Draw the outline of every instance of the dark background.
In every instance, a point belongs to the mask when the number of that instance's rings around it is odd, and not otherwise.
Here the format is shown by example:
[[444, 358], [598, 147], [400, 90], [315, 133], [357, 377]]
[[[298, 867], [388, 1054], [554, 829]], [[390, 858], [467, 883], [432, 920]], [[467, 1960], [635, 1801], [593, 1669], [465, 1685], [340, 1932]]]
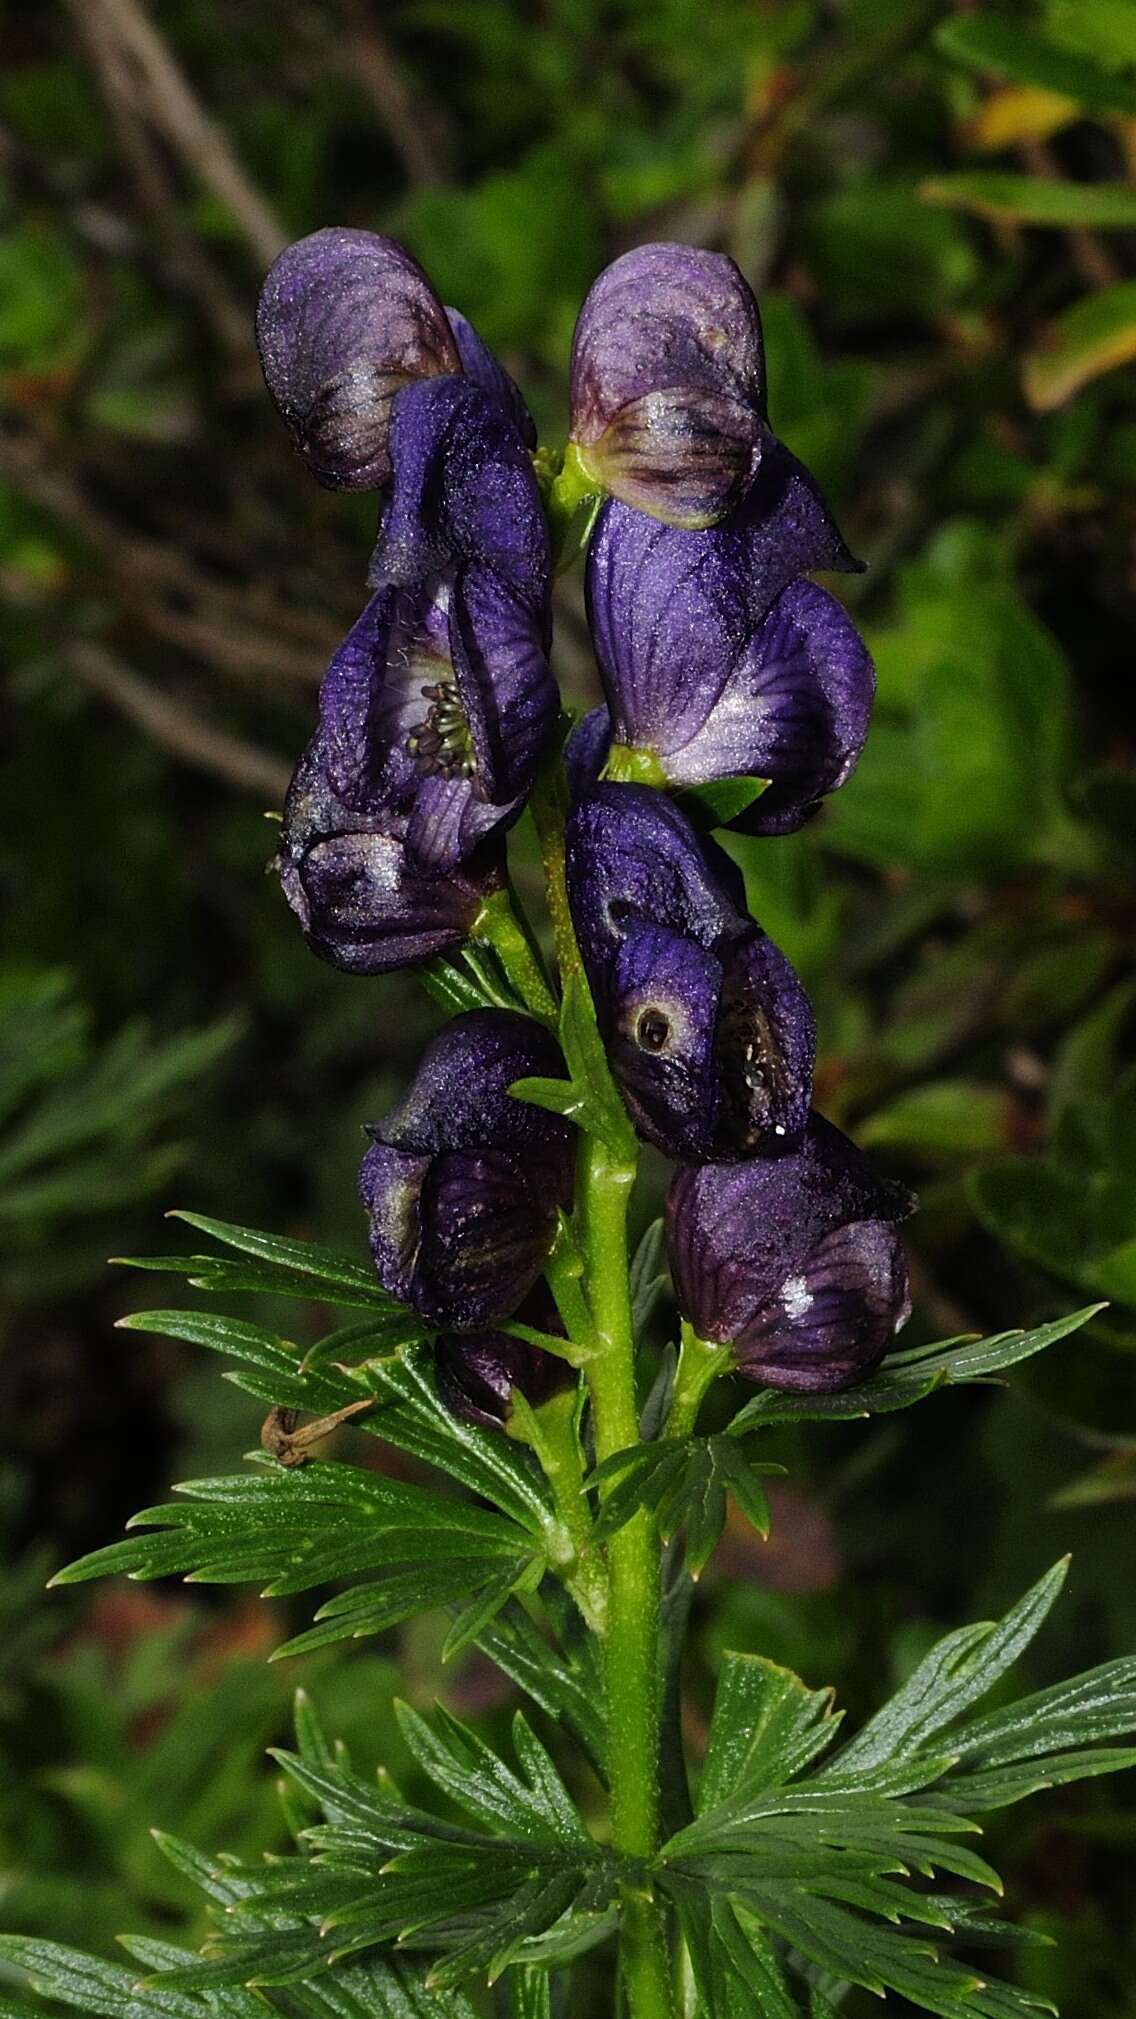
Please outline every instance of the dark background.
[[[47, 1597], [44, 1576], [181, 1478], [231, 1469], [256, 1435], [257, 1410], [182, 1346], [113, 1331], [115, 1316], [175, 1289], [106, 1268], [105, 1257], [178, 1245], [161, 1213], [173, 1204], [361, 1250], [358, 1129], [404, 1079], [436, 1014], [412, 977], [370, 984], [323, 969], [306, 951], [266, 866], [284, 783], [309, 730], [321, 668], [361, 602], [375, 506], [321, 493], [294, 459], [261, 385], [250, 329], [259, 278], [284, 240], [331, 221], [399, 234], [523, 381], [546, 441], [564, 440], [567, 347], [578, 302], [605, 259], [646, 237], [686, 238], [732, 252], [763, 302], [774, 426], [822, 480], [868, 575], [839, 585], [871, 638], [881, 672], [876, 727], [856, 779], [804, 835], [739, 847], [755, 909], [815, 991], [822, 1033], [818, 1104], [920, 1190], [912, 1339], [1030, 1322], [1105, 1296], [1111, 1310], [995, 1393], [946, 1393], [904, 1419], [782, 1438], [789, 1473], [768, 1546], [736, 1533], [698, 1594], [690, 1672], [694, 1746], [718, 1648], [762, 1648], [866, 1712], [943, 1627], [1003, 1605], [1067, 1548], [1075, 1557], [1068, 1593], [1029, 1666], [1036, 1681], [1136, 1648], [1136, 1089], [1132, 1081], [1133, 656], [1136, 304], [1136, 9], [1126, 0], [955, 8], [898, 0], [110, 0], [0, 6], [0, 710], [0, 1340], [4, 1357], [0, 1656], [0, 1912], [6, 1925], [108, 1950], [122, 1928], [196, 1932], [183, 1886], [150, 1845], [150, 1823], [240, 1851], [277, 1841], [263, 1745], [286, 1730], [289, 1691], [302, 1678], [363, 1760], [396, 1756], [386, 1713], [397, 1661], [410, 1697], [499, 1710], [496, 1682], [476, 1661], [440, 1672], [441, 1622], [427, 1618], [361, 1651], [266, 1668], [290, 1611], [240, 1593], [129, 1586]], [[1009, 1963], [1078, 2019], [1131, 2013], [1134, 1823], [1121, 1779], [1066, 1791], [993, 1820], [994, 1851], [1013, 1873], [1010, 1910], [1064, 1943]], [[576, 575], [561, 584], [556, 663], [570, 700], [594, 694]], [[950, 30], [977, 17], [1012, 23], [1019, 76], [962, 58]], [[1121, 186], [1116, 223], [1100, 224], [1099, 183]]]

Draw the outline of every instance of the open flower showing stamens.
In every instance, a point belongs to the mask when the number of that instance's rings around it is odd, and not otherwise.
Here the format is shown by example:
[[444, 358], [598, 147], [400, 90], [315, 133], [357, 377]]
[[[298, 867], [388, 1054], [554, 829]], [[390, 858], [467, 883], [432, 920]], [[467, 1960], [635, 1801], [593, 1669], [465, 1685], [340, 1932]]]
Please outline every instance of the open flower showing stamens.
[[667, 1244], [679, 1305], [703, 1340], [730, 1345], [739, 1371], [760, 1384], [797, 1391], [836, 1391], [853, 1385], [877, 1365], [910, 1313], [906, 1264], [895, 1224], [913, 1212], [915, 1201], [905, 1188], [878, 1175], [853, 1142], [817, 1114], [797, 1145], [758, 1159], [682, 1170], [673, 1178], [666, 1204]]
[[369, 1219], [372, 1255], [382, 1285], [438, 1328], [483, 1328], [511, 1316], [543, 1271], [557, 1230], [558, 1213], [570, 1200], [574, 1169], [574, 1128], [563, 1119], [509, 1095], [509, 1086], [525, 1077], [565, 1077], [564, 1063], [555, 1042], [542, 1026], [514, 1012], [489, 1010], [463, 1013], [448, 1024], [428, 1046], [411, 1089], [384, 1119], [366, 1131], [373, 1140], [363, 1162], [359, 1186]]
[[677, 806], [648, 787], [610, 783], [583, 793], [571, 811], [566, 834], [567, 888], [573, 921], [613, 1074], [639, 1134], [673, 1157], [698, 1160], [745, 1156], [799, 1134], [808, 1115], [815, 1050], [815, 1021], [799, 980], [783, 954], [746, 913], [737, 867], [712, 843], [700, 841]]
[[734, 262], [721, 254], [665, 241], [640, 246], [613, 261], [592, 284], [576, 324], [571, 357], [571, 437], [584, 470], [605, 491], [644, 512], [678, 526], [706, 526], [720, 519], [744, 494], [758, 467], [767, 435], [763, 350], [759, 313], [752, 292]]

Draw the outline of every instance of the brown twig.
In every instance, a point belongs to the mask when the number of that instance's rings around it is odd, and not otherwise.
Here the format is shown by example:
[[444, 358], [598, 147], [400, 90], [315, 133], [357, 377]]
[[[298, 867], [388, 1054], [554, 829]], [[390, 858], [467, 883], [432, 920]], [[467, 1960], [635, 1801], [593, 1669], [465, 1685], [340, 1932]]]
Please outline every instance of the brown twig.
[[277, 218], [240, 163], [226, 136], [204, 112], [182, 71], [139, 0], [67, 0], [89, 41], [96, 35], [117, 47], [138, 105], [176, 154], [226, 205], [259, 262], [268, 266], [287, 240]]
[[[1064, 234], [1074, 264], [1080, 277], [1090, 288], [1097, 289], [1112, 285], [1122, 278], [1122, 271], [1098, 234], [1082, 227], [1068, 229]], [[1043, 180], [1061, 180], [1063, 172], [1051, 148], [1044, 141], [1034, 140], [1022, 144], [1020, 151], [1023, 161], [1032, 174]]]
[[282, 760], [226, 732], [187, 705], [148, 684], [97, 642], [78, 640], [67, 648], [67, 663], [87, 686], [105, 697], [155, 742], [178, 760], [221, 779], [276, 806], [281, 805], [289, 781], [289, 768]]
[[348, 33], [342, 47], [343, 67], [351, 80], [365, 90], [378, 113], [412, 183], [422, 186], [440, 186], [448, 180], [448, 144], [437, 112], [423, 105], [407, 80], [396, 55], [365, 0], [343, 0]]

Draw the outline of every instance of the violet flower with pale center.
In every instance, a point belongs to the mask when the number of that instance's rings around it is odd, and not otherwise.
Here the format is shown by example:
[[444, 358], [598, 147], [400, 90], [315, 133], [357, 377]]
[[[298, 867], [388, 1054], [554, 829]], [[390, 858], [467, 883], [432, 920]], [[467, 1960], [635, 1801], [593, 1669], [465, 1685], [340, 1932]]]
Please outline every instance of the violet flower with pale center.
[[639, 246], [613, 261], [592, 284], [576, 323], [571, 356], [571, 440], [585, 473], [602, 489], [639, 510], [678, 526], [713, 525], [742, 498], [759, 464], [767, 436], [764, 359], [759, 313], [753, 294], [734, 262], [725, 256], [686, 245], [664, 242]]
[[294, 774], [285, 803], [277, 868], [284, 893], [314, 953], [335, 966], [352, 973], [375, 974], [418, 963], [458, 946], [466, 939], [486, 898], [503, 884], [503, 858], [500, 846], [491, 838], [477, 854], [443, 876], [422, 869], [407, 844], [409, 821], [381, 803], [348, 807], [337, 795], [331, 782], [322, 734], [317, 731]]
[[914, 1211], [915, 1201], [904, 1187], [880, 1177], [852, 1141], [815, 1113], [800, 1143], [778, 1155], [676, 1172], [666, 1201], [666, 1231], [672, 1274], [680, 1307], [701, 1339], [730, 1345], [738, 1371], [761, 1385], [802, 1392], [830, 1392], [848, 1388], [874, 1370], [910, 1313], [906, 1265], [895, 1224]]
[[350, 809], [382, 806], [405, 823], [406, 853], [418, 870], [437, 874], [456, 866], [521, 809], [557, 714], [558, 694], [548, 663], [550, 572], [548, 535], [531, 462], [517, 429], [498, 403], [464, 377], [449, 376], [406, 387], [395, 402], [391, 431], [394, 480], [371, 570], [376, 592], [331, 662], [320, 693], [320, 724], [329, 779], [336, 794]]
[[653, 782], [685, 789], [732, 777], [766, 779], [767, 788], [735, 823], [751, 833], [786, 833], [801, 825], [850, 775], [864, 746], [875, 686], [873, 663], [851, 620], [831, 594], [800, 578], [815, 569], [850, 570], [857, 568], [808, 472], [774, 442], [743, 505], [719, 526], [701, 532], [682, 532], [611, 501], [602, 510], [587, 558], [587, 610], [608, 707], [574, 731], [572, 763], [577, 771], [597, 770], [609, 758], [611, 745]]
[[815, 1051], [815, 1026], [809, 1002], [789, 962], [747, 912], [738, 869], [713, 843], [700, 840], [679, 808], [648, 787], [607, 783], [582, 794], [572, 809], [565, 832], [568, 902], [612, 1072], [638, 1133], [673, 1158], [701, 1160], [751, 1155], [800, 1133], [808, 1116]]
[[463, 1013], [448, 1023], [429, 1045], [410, 1089], [381, 1122], [367, 1129], [372, 1141], [359, 1178], [376, 1270], [383, 1287], [438, 1329], [484, 1328], [511, 1316], [542, 1273], [555, 1238], [559, 1213], [572, 1199], [576, 1135], [570, 1122], [511, 1096], [507, 1089], [521, 1077], [566, 1077], [561, 1053], [547, 1030], [514, 1011], [483, 1010]]

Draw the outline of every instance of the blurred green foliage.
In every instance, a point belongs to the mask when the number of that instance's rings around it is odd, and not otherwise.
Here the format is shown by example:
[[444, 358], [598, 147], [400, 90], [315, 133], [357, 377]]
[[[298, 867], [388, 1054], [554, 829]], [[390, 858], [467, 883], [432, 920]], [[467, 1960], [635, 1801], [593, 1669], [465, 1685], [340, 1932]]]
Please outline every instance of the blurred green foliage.
[[[1131, 0], [984, 0], [970, 9], [906, 0], [272, 0], [47, 0], [0, 10], [0, 647], [3, 651], [0, 1284], [12, 1558], [3, 1591], [0, 1832], [7, 1923], [105, 1949], [123, 1926], [185, 1934], [186, 1901], [143, 1836], [149, 1823], [245, 1851], [275, 1841], [259, 1747], [284, 1728], [286, 1685], [238, 1611], [86, 1612], [36, 1596], [45, 1567], [115, 1536], [123, 1515], [187, 1470], [226, 1469], [255, 1435], [255, 1413], [173, 1347], [111, 1330], [130, 1298], [103, 1255], [163, 1247], [158, 1213], [169, 1203], [345, 1243], [356, 1238], [358, 1126], [404, 1076], [436, 1014], [410, 977], [368, 987], [313, 962], [262, 869], [273, 844], [264, 820], [308, 731], [320, 669], [362, 597], [372, 506], [308, 486], [261, 392], [249, 331], [256, 286], [276, 240], [337, 220], [398, 232], [524, 380], [545, 437], [563, 438], [567, 347], [578, 302], [601, 262], [642, 237], [688, 237], [730, 250], [762, 296], [774, 425], [819, 475], [869, 572], [847, 590], [880, 664], [877, 719], [861, 769], [814, 828], [775, 847], [736, 843], [756, 912], [801, 968], [821, 1013], [820, 1104], [922, 1191], [914, 1237], [917, 1337], [1044, 1319], [1079, 1292], [1113, 1299], [1106, 1316], [995, 1397], [951, 1395], [839, 1446], [825, 1430], [786, 1432], [770, 1544], [739, 1534], [698, 1595], [696, 1701], [722, 1644], [761, 1649], [863, 1707], [922, 1654], [936, 1626], [998, 1607], [1062, 1547], [1077, 1550], [1071, 1593], [1038, 1678], [1136, 1646], [1136, 1191], [1132, 952], [1136, 808], [1131, 707], [1136, 356], [1136, 11]], [[1136, 1959], [1123, 1790], [1094, 1785], [997, 1823], [1027, 1921], [1062, 1940], [1013, 1964], [1075, 2019], [1123, 2019]], [[365, 1738], [390, 1696], [386, 1663], [348, 1658], [316, 1677], [327, 1724]], [[475, 1663], [440, 1671], [442, 1622], [398, 1635], [420, 1697], [489, 1690]], [[560, 586], [558, 667], [574, 704], [594, 695], [575, 577]]]

